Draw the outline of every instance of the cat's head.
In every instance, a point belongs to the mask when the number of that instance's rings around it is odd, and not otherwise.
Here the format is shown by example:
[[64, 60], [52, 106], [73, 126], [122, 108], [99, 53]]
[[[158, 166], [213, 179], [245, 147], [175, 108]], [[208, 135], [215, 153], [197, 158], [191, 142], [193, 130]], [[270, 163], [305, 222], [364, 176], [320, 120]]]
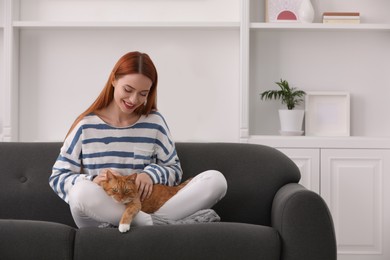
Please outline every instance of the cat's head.
[[136, 198], [139, 198], [138, 190], [135, 184], [136, 174], [134, 174], [127, 176], [119, 176], [112, 173], [111, 171], [107, 170], [106, 175], [106, 180], [101, 182], [101, 185], [107, 194], [112, 197], [116, 201], [125, 204], [129, 203]]

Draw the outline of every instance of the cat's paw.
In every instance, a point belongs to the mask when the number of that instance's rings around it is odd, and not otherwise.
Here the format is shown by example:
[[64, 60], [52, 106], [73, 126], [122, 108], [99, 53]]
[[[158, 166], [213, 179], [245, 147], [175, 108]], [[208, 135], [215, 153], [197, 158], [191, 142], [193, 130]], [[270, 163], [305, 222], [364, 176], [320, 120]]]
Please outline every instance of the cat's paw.
[[129, 231], [130, 229], [130, 225], [128, 224], [120, 224], [118, 228], [121, 233], [124, 233]]

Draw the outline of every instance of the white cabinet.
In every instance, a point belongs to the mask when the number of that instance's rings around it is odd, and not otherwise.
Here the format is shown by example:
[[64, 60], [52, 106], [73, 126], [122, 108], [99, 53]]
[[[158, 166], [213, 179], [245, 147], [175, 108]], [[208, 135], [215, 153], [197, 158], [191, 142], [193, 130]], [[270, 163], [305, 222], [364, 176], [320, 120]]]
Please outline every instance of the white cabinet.
[[327, 203], [332, 213], [335, 226], [338, 247], [339, 259], [360, 259], [358, 260], [390, 259], [390, 189], [390, 150], [374, 149], [376, 150], [358, 149], [321, 149], [321, 194]]
[[291, 159], [293, 160], [300, 170], [301, 176], [300, 184], [313, 191], [320, 193], [320, 156], [319, 149], [299, 149], [283, 148], [278, 149], [285, 154]]

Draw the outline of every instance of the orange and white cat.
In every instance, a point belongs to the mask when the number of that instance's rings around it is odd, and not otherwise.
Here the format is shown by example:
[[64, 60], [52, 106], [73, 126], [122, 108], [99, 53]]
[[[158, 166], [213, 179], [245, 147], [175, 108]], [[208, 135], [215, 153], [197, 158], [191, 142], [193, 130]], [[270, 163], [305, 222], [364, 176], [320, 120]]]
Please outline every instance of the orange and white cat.
[[141, 210], [147, 213], [153, 213], [159, 209], [162, 205], [172, 197], [190, 181], [190, 179], [177, 186], [169, 186], [158, 184], [154, 184], [152, 193], [149, 198], [147, 198], [141, 202], [140, 195], [136, 186], [135, 181], [137, 174], [133, 174], [128, 176], [120, 176], [113, 174], [110, 170], [106, 170], [106, 180], [101, 182], [100, 184], [108, 195], [118, 202], [125, 204], [126, 208], [121, 218], [119, 225], [119, 231], [123, 233], [129, 231], [131, 223], [136, 214]]

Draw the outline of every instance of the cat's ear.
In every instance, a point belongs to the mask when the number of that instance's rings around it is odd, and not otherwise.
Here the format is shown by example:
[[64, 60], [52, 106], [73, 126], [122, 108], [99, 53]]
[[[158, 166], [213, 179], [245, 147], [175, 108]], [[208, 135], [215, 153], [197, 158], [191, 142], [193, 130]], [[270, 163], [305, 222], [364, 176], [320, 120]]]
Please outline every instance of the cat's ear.
[[137, 175], [136, 173], [130, 175], [126, 178], [129, 180], [133, 182], [135, 182]]
[[107, 170], [106, 173], [106, 179], [107, 181], [113, 179], [114, 178], [114, 174], [109, 170]]

